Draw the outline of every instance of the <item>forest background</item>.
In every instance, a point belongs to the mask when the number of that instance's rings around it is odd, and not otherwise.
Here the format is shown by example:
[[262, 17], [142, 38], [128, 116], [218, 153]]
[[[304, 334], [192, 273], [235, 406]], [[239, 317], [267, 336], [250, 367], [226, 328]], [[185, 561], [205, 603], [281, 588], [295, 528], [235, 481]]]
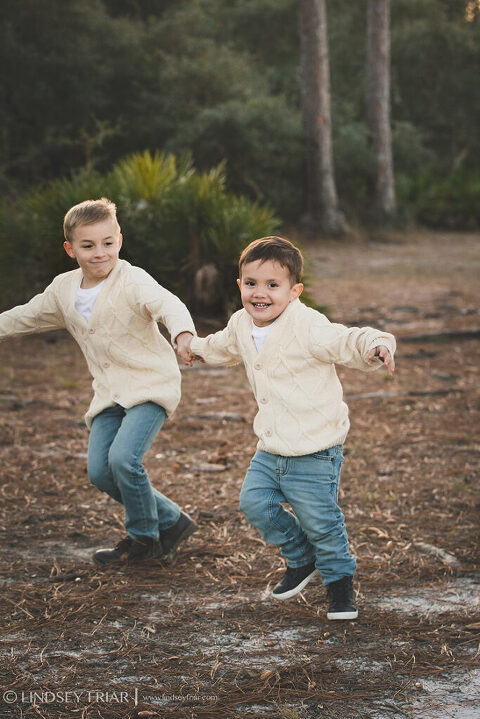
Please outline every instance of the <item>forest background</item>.
[[[72, 268], [61, 251], [61, 219], [69, 206], [90, 196], [108, 195], [117, 202], [126, 243], [124, 257], [142, 266], [195, 307], [192, 279], [196, 270], [210, 261], [217, 267], [221, 304], [211, 311], [228, 311], [228, 290], [238, 250], [258, 235], [300, 226], [306, 212], [306, 147], [302, 117], [299, 3], [293, 0], [69, 0], [9, 0], [3, 3], [0, 44], [2, 134], [0, 138], [0, 234], [2, 309], [25, 300], [44, 287], [54, 274]], [[391, 123], [397, 211], [390, 221], [403, 226], [411, 222], [442, 229], [477, 229], [480, 224], [480, 20], [479, 3], [462, 0], [393, 0], [391, 7]], [[370, 192], [375, 168], [368, 136], [365, 101], [367, 0], [339, 0], [328, 4], [328, 34], [334, 169], [340, 207], [352, 229], [369, 224]]]

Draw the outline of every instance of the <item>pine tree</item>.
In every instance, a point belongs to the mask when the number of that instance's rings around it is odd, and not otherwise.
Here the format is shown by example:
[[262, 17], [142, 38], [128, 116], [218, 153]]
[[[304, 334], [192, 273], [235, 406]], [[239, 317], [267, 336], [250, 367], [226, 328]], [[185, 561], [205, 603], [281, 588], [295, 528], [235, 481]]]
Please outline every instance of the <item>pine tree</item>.
[[300, 0], [300, 20], [303, 116], [307, 147], [307, 225], [311, 231], [337, 235], [346, 233], [346, 222], [339, 209], [334, 174], [331, 128], [329, 63], [327, 31], [327, 16], [325, 0]]
[[391, 216], [395, 209], [395, 197], [390, 119], [390, 0], [368, 0], [367, 15], [367, 67], [366, 96], [368, 125], [370, 145], [373, 153], [375, 173], [373, 184], [372, 208], [374, 219], [381, 221]]

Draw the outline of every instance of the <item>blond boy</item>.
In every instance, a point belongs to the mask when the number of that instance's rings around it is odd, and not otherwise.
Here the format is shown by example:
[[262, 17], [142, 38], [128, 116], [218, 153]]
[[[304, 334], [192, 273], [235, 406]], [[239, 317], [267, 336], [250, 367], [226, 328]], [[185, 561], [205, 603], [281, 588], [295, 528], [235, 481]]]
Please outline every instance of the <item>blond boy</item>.
[[88, 471], [91, 482], [99, 489], [124, 505], [127, 536], [113, 548], [98, 550], [93, 557], [96, 562], [105, 565], [114, 562], [171, 556], [179, 544], [196, 529], [196, 525], [176, 504], [152, 487], [142, 462], [144, 455], [167, 417], [173, 413], [180, 399], [180, 373], [173, 349], [160, 333], [156, 322], [162, 322], [168, 329], [179, 356], [190, 364], [189, 343], [195, 331], [191, 317], [185, 305], [144, 271], [119, 258], [122, 238], [114, 204], [105, 198], [80, 203], [69, 210], [64, 219], [65, 251], [80, 267], [56, 277], [47, 288], [24, 305], [16, 307], [0, 315], [0, 339], [26, 334], [65, 328], [79, 344], [93, 378], [93, 398], [85, 418], [90, 431], [88, 454]]

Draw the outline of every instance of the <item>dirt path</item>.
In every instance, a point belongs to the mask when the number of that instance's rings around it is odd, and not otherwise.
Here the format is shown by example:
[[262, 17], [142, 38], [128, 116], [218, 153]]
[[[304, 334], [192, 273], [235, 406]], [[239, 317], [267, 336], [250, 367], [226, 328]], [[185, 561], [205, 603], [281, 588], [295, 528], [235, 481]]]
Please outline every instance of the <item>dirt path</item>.
[[[207, 718], [273, 717], [277, 719], [480, 719], [479, 388], [480, 342], [466, 330], [479, 330], [479, 236], [410, 236], [408, 240], [307, 246], [312, 295], [335, 322], [386, 327], [398, 335], [397, 375], [392, 382], [383, 371], [370, 375], [340, 369], [352, 418], [340, 491], [352, 545], [358, 558], [357, 590], [360, 615], [357, 622], [328, 623], [322, 584], [312, 582], [298, 598], [279, 604], [272, 603], [268, 591], [282, 574], [282, 562], [274, 549], [265, 545], [236, 509], [244, 472], [256, 443], [250, 425], [256, 410], [241, 368], [184, 370], [181, 407], [157, 439], [146, 460], [152, 482], [195, 516], [201, 530], [182, 548], [174, 564], [98, 570], [90, 561], [92, 550], [122, 536], [122, 511], [90, 485], [85, 471], [87, 435], [81, 419], [90, 398], [90, 380], [77, 346], [64, 334], [29, 337], [1, 344], [0, 413], [1, 483], [0, 487], [1, 577], [1, 717], [128, 717]], [[460, 336], [410, 342], [409, 337], [446, 330], [464, 331]]]

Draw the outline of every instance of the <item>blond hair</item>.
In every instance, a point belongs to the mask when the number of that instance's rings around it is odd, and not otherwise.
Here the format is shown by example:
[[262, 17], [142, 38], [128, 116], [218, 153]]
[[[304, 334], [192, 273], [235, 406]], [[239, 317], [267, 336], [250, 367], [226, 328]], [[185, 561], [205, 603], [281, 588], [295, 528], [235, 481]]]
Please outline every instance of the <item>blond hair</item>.
[[110, 219], [113, 221], [119, 233], [120, 227], [116, 215], [116, 205], [105, 197], [96, 200], [87, 200], [74, 206], [69, 209], [64, 218], [63, 228], [65, 239], [71, 243], [74, 229], [82, 225], [92, 224]]

